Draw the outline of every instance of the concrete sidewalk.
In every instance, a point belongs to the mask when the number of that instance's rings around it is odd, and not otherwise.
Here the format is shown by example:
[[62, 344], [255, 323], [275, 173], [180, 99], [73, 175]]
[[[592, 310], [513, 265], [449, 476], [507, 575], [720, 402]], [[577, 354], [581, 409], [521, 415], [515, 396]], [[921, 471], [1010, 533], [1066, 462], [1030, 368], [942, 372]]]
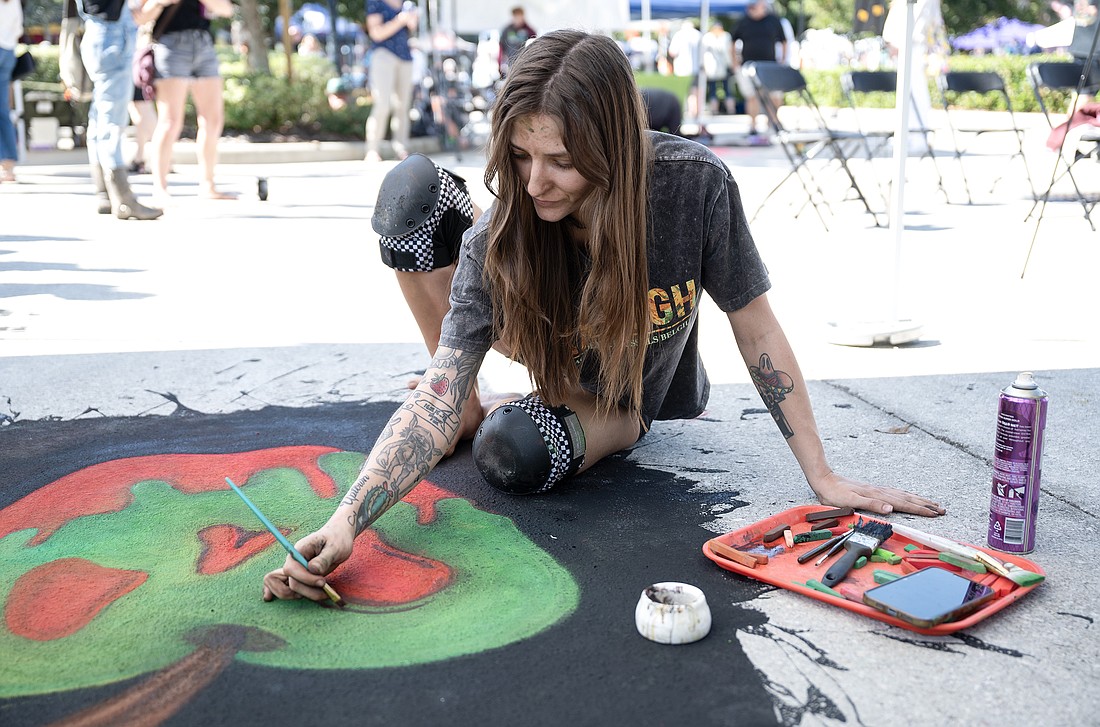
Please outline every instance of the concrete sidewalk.
[[[964, 159], [976, 204], [965, 205], [956, 162], [944, 155], [938, 161], [951, 202], [944, 201], [929, 160], [910, 159], [904, 232], [876, 227], [833, 167], [818, 170], [831, 208], [818, 220], [798, 185], [787, 183], [751, 226], [775, 285], [769, 297], [797, 352], [833, 467], [848, 476], [919, 491], [947, 505], [947, 517], [908, 524], [963, 541], [985, 544], [997, 392], [1020, 370], [1033, 370], [1051, 397], [1037, 550], [1030, 557], [1047, 571], [1048, 582], [1020, 602], [958, 635], [924, 638], [782, 590], [768, 590], [738, 606], [760, 612], [763, 625], [738, 632], [727, 648], [743, 650], [763, 680], [780, 724], [1094, 724], [1100, 703], [1091, 676], [1100, 657], [1095, 596], [1100, 580], [1091, 564], [1099, 555], [1095, 488], [1100, 430], [1095, 413], [1100, 386], [1100, 338], [1093, 292], [1100, 251], [1077, 203], [1059, 200], [1047, 206], [1025, 276], [1020, 277], [1035, 228], [1027, 184], [1015, 168], [989, 193], [1005, 161], [988, 150]], [[82, 159], [50, 154], [19, 168], [21, 184], [0, 186], [0, 422], [0, 447], [22, 423], [179, 414], [180, 407], [208, 414], [402, 399], [405, 380], [425, 365], [423, 346], [390, 272], [381, 265], [369, 221], [378, 186], [392, 163], [368, 165], [358, 159], [286, 161], [282, 154], [349, 155], [353, 150], [318, 145], [313, 152], [275, 148], [223, 154], [222, 186], [242, 193], [236, 202], [198, 199], [195, 167], [180, 160], [171, 181], [178, 200], [157, 223], [126, 223], [95, 214], [90, 181]], [[709, 414], [697, 421], [658, 423], [628, 459], [691, 480], [702, 507], [696, 525], [720, 534], [813, 499], [796, 464], [760, 406], [722, 315], [707, 302], [702, 313], [704, 355], [714, 384]], [[738, 180], [750, 216], [789, 169], [779, 148], [717, 147]], [[904, 346], [842, 347], [827, 342], [837, 326], [886, 319], [914, 320], [923, 327], [920, 340]], [[853, 166], [873, 206], [883, 214], [892, 162], [885, 159]], [[481, 373], [484, 389], [516, 392], [527, 385], [523, 370], [495, 356]], [[434, 157], [469, 180], [479, 205], [490, 205], [479, 155]], [[686, 723], [715, 724], [715, 717], [692, 712], [690, 684], [682, 692]], [[1049, 174], [1052, 158], [1030, 151], [1034, 167]], [[1094, 163], [1078, 179], [1100, 190]], [[255, 198], [257, 177], [268, 179], [269, 200]], [[700, 542], [684, 542], [684, 558], [697, 558]], [[135, 177], [138, 195], [150, 192], [149, 177]]]

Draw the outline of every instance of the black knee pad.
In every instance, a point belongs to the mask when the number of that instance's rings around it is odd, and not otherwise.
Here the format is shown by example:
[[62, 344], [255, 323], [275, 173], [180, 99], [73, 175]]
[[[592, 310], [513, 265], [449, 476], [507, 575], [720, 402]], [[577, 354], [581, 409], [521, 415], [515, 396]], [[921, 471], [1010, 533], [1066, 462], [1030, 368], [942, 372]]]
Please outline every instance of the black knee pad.
[[577, 415], [567, 407], [547, 407], [537, 395], [530, 395], [521, 400], [502, 405], [488, 415], [477, 432], [473, 444], [473, 459], [480, 473], [493, 487], [512, 494], [529, 494], [545, 492], [562, 479], [575, 473], [583, 463], [585, 451], [585, 436]]
[[456, 260], [463, 233], [472, 225], [473, 207], [464, 179], [439, 167], [423, 154], [412, 154], [392, 169], [383, 180], [372, 218], [372, 227], [380, 236], [380, 249], [383, 262], [389, 267], [406, 272], [426, 272], [449, 265]]

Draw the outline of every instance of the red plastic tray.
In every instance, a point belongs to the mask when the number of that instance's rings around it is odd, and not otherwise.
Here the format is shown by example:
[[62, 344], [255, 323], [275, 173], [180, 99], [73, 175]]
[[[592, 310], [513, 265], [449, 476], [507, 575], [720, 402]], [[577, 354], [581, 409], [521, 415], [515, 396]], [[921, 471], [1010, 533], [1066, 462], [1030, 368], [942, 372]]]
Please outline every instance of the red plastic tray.
[[[798, 544], [788, 551], [783, 538], [764, 544], [761, 535], [777, 526], [790, 523], [793, 535], [812, 529], [812, 523], [805, 522], [806, 514], [831, 508], [820, 505], [805, 505], [792, 508], [755, 523], [712, 539], [739, 550], [767, 555], [768, 563], [751, 568], [726, 559], [712, 552], [707, 542], [703, 547], [703, 553], [722, 568], [761, 581], [909, 630], [932, 635], [948, 634], [970, 627], [1015, 602], [1042, 583], [1023, 587], [992, 572], [982, 575], [952, 568], [939, 561], [932, 561], [938, 566], [954, 570], [975, 581], [991, 586], [998, 594], [987, 605], [962, 619], [928, 628], [918, 627], [857, 601], [842, 599], [806, 586], [805, 582], [810, 579], [820, 580], [832, 562], [840, 556], [840, 551], [818, 567], [813, 566], [819, 555], [801, 565], [796, 558], [821, 542]], [[860, 594], [876, 585], [873, 576], [874, 570], [884, 570], [901, 575], [911, 571], [901, 565], [868, 562], [863, 568], [852, 568], [849, 574], [839, 585]], [[967, 543], [962, 544], [989, 553], [1002, 562], [1015, 564], [1033, 572], [1045, 575], [1044, 571], [1031, 560]], [[922, 549], [926, 548], [899, 534], [894, 534], [880, 546], [904, 558], [906, 545], [913, 544]], [[840, 518], [840, 526], [832, 530], [838, 534], [851, 523], [859, 522], [859, 512], [851, 516]]]

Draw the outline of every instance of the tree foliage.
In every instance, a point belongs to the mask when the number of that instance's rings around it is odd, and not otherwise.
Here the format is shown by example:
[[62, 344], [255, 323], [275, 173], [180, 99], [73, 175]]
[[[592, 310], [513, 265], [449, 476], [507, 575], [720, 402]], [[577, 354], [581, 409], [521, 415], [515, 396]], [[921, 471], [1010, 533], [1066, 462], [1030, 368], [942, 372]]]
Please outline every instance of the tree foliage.
[[[25, 8], [25, 25], [29, 27], [41, 26], [46, 27], [60, 23], [65, 0], [24, 0]], [[274, 23], [279, 14], [279, 0], [233, 0], [238, 7], [237, 14], [239, 18], [249, 5], [253, 6], [263, 29], [266, 43], [270, 48], [274, 31]], [[365, 22], [365, 2], [338, 0], [335, 4], [339, 16], [348, 18], [358, 22]], [[327, 7], [329, 0], [290, 0], [291, 13], [308, 1], [318, 2]]]
[[[1002, 16], [1018, 18], [1025, 21], [1050, 24], [1056, 21], [1050, 9], [1049, 0], [950, 0], [942, 3], [942, 11], [949, 36], [962, 34]], [[777, 12], [787, 18], [796, 30], [812, 28], [819, 29], [830, 28], [840, 34], [848, 34], [852, 31], [854, 12], [854, 0], [777, 0]], [[272, 48], [277, 41], [274, 37], [275, 20], [279, 15], [279, 0], [234, 0], [239, 5], [237, 16], [247, 24], [258, 23], [261, 28], [265, 47]], [[60, 22], [64, 0], [26, 0], [26, 26], [48, 26]], [[338, 16], [365, 23], [365, 3], [361, 0], [336, 0], [335, 5]], [[308, 0], [290, 0], [291, 13]], [[329, 0], [312, 0], [328, 7]]]
[[[942, 10], [947, 31], [949, 36], [962, 34], [1003, 16], [1017, 18], [1025, 21], [1049, 24], [1055, 22], [1047, 0], [949, 0], [942, 3]], [[854, 14], [854, 0], [777, 0], [777, 11], [791, 21], [795, 28], [799, 27], [798, 19], [805, 13], [805, 28], [831, 28], [839, 34], [848, 34], [852, 30]]]

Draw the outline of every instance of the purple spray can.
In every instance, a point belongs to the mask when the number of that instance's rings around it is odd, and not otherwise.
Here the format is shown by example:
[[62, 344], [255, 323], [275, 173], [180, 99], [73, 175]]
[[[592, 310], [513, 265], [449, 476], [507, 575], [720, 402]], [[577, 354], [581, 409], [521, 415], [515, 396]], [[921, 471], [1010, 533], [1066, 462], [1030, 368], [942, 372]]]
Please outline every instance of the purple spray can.
[[988, 534], [988, 544], [995, 549], [1012, 553], [1029, 553], [1034, 549], [1040, 487], [1042, 449], [1048, 399], [1046, 393], [1038, 387], [1031, 372], [1022, 372], [999, 396]]

